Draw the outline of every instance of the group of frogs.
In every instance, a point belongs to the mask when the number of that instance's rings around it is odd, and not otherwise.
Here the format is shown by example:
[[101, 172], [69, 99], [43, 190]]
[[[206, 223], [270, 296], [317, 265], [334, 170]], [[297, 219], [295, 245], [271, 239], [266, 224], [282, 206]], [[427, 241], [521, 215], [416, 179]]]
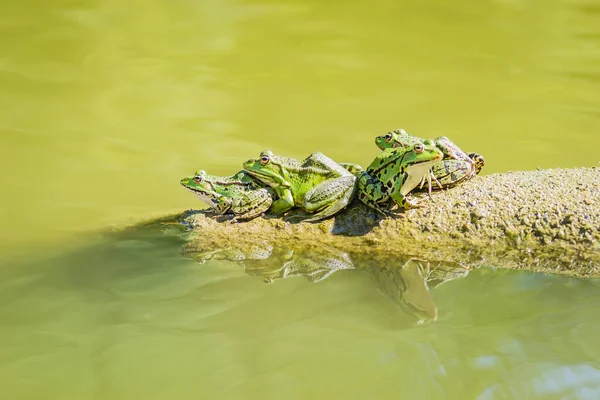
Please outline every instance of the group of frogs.
[[414, 200], [408, 200], [407, 195], [414, 189], [424, 189], [426, 182], [428, 191], [450, 188], [471, 178], [480, 172], [486, 161], [478, 153], [466, 153], [445, 136], [432, 139], [424, 139], [408, 134], [404, 129], [397, 129], [375, 138], [376, 145], [382, 150], [366, 169], [351, 163], [338, 163], [319, 152], [313, 153], [303, 160], [275, 155], [269, 150], [262, 151], [258, 159], [250, 159], [243, 164], [243, 169], [230, 177], [209, 175], [203, 170], [197, 171], [193, 176], [182, 179], [180, 183], [213, 209], [216, 214], [230, 214], [232, 222], [249, 220], [262, 215], [268, 210], [276, 214], [283, 214], [295, 207], [303, 209], [302, 215], [294, 214], [293, 218], [300, 216], [305, 221], [317, 221], [332, 216], [347, 206], [354, 197], [383, 215], [388, 215], [396, 205], [401, 210], [422, 206]]

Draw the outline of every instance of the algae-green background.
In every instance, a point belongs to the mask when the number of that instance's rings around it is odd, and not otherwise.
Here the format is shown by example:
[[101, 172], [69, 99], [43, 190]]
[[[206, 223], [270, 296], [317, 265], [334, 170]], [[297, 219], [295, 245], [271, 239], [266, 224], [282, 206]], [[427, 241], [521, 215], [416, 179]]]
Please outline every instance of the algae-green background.
[[180, 178], [202, 168], [213, 174], [231, 174], [264, 149], [299, 158], [319, 150], [340, 161], [368, 164], [377, 153], [373, 137], [399, 127], [424, 137], [449, 136], [465, 150], [482, 153], [487, 161], [483, 174], [513, 170], [598, 165], [600, 140], [600, 4], [592, 0], [344, 1], [119, 0], [3, 0], [0, 13], [0, 175], [0, 397], [8, 399], [147, 399], [556, 398], [598, 398], [600, 392], [599, 305], [598, 282], [483, 268], [432, 291], [441, 316], [437, 322], [419, 326], [380, 293], [369, 277], [356, 270], [341, 271], [316, 284], [294, 277], [267, 286], [234, 263], [210, 262], [200, 265], [180, 257], [180, 242], [159, 236], [93, 239], [83, 233], [202, 205], [178, 184]]

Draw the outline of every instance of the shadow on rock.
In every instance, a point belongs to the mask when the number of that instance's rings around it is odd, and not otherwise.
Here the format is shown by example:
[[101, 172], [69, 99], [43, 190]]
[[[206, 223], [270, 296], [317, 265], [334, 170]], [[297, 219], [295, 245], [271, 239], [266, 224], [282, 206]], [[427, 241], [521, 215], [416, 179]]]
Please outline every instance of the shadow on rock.
[[372, 231], [375, 227], [379, 226], [384, 217], [385, 216], [357, 201], [353, 201], [351, 204], [335, 216], [334, 222], [331, 231], [331, 233], [335, 235], [352, 236], [362, 236]]

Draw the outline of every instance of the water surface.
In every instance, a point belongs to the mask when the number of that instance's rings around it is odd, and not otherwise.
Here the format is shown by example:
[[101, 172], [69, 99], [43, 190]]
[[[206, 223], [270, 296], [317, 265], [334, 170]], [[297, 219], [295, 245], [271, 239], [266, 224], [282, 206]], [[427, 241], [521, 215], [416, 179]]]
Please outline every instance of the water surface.
[[201, 265], [180, 255], [181, 240], [153, 231], [136, 232], [133, 238], [87, 234], [112, 225], [119, 225], [202, 205], [178, 185], [179, 178], [201, 168], [213, 174], [234, 174], [245, 160], [266, 149], [299, 159], [319, 150], [336, 160], [368, 164], [377, 153], [373, 137], [399, 127], [424, 137], [447, 135], [467, 151], [478, 151], [488, 160], [483, 174], [513, 170], [598, 165], [600, 140], [600, 7], [595, 1], [469, 1], [453, 4], [441, 0], [360, 2], [276, 1], [65, 1], [6, 0], [0, 14], [0, 185], [0, 298], [0, 393], [3, 398], [109, 399], [158, 398], [490, 398], [598, 398], [599, 354], [595, 341], [600, 331], [597, 282], [497, 270], [490, 266], [431, 290], [440, 317], [434, 323], [418, 324], [361, 268], [342, 270], [317, 283], [297, 276], [268, 285], [233, 262], [214, 260]]
[[420, 324], [385, 291], [372, 272], [359, 268], [338, 270], [321, 281], [295, 275], [266, 284], [256, 269], [248, 271], [233, 261], [210, 260], [202, 264], [181, 256], [182, 240], [154, 230], [142, 230], [95, 239], [93, 245], [49, 259], [42, 268], [37, 262], [2, 276], [0, 310], [3, 355], [0, 371], [2, 390], [10, 398], [59, 398], [96, 399], [298, 398], [552, 398], [596, 398], [600, 393], [600, 352], [597, 345], [599, 282], [488, 268], [471, 271], [466, 277], [450, 281], [430, 290], [439, 312], [438, 320]]

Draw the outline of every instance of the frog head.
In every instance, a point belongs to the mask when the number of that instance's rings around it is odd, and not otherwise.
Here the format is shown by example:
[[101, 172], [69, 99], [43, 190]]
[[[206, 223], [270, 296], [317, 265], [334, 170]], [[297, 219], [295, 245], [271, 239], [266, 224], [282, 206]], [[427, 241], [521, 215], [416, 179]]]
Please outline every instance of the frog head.
[[377, 136], [375, 139], [375, 144], [382, 150], [394, 147], [393, 132], [389, 132], [384, 135]]
[[424, 143], [417, 143], [411, 146], [409, 150], [405, 154], [402, 160], [404, 170], [407, 175], [406, 180], [403, 184], [401, 192], [403, 195], [407, 194], [418, 185], [422, 178], [425, 177], [435, 162], [443, 159], [443, 153], [439, 149], [428, 140], [425, 140]]
[[180, 184], [195, 194], [202, 201], [214, 208], [219, 205], [219, 201], [222, 195], [217, 192], [214, 186], [210, 175], [207, 175], [204, 170], [199, 170], [192, 177], [188, 177], [181, 179]]
[[243, 169], [252, 176], [265, 184], [275, 188], [282, 186], [290, 185], [286, 181], [285, 176], [284, 165], [280, 162], [279, 157], [275, 156], [271, 151], [266, 150], [260, 153], [259, 159], [251, 159], [243, 163]]
[[397, 129], [384, 134], [386, 135], [377, 136], [375, 140], [376, 145], [382, 150], [388, 148], [407, 147], [417, 142], [417, 138], [410, 135], [403, 129]]

